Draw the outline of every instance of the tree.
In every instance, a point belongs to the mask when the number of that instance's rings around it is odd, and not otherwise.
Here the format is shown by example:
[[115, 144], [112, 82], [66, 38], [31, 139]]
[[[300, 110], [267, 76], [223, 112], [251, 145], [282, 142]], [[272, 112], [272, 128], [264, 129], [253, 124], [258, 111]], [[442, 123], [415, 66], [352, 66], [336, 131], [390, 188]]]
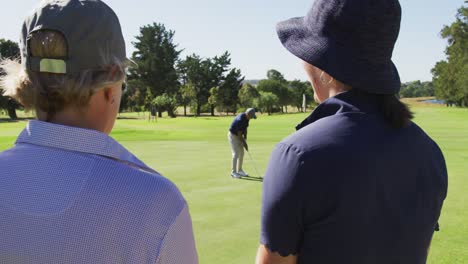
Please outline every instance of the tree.
[[[18, 44], [10, 40], [0, 39], [0, 60], [7, 59], [14, 59], [19, 58], [20, 52]], [[3, 91], [0, 87], [0, 109], [6, 110], [11, 120], [16, 120], [17, 118], [16, 110], [21, 106], [13, 98], [9, 97], [3, 96]], [[1, 71], [0, 75], [3, 74]]]
[[184, 85], [190, 83], [191, 83], [192, 86], [196, 86], [193, 82], [195, 78], [195, 77], [199, 77], [202, 73], [198, 72], [201, 68], [200, 63], [201, 65], [202, 58], [194, 53], [190, 55], [189, 55], [184, 59], [179, 61], [177, 65], [177, 70], [179, 74], [179, 79], [183, 86]]
[[[147, 89], [144, 98], [144, 110], [147, 111], [151, 111], [151, 106], [153, 102], [154, 98], [154, 97], [151, 91], [150, 87], [147, 87]], [[162, 117], [162, 112], [157, 111], [159, 112], [158, 113], [159, 117]]]
[[274, 69], [270, 69], [267, 73], [267, 78], [270, 80], [274, 80], [280, 82], [284, 84], [288, 83], [287, 82], [283, 75], [283, 74], [278, 71]]
[[[432, 70], [434, 87], [436, 96], [440, 99], [444, 99], [449, 103], [453, 102], [458, 106], [468, 106], [468, 22], [468, 7], [464, 6], [458, 9], [455, 22], [454, 22], [449, 26], [444, 26], [441, 32], [441, 37], [447, 39], [448, 45], [445, 51], [447, 56], [447, 60], [437, 62], [435, 66]], [[466, 0], [464, 4], [468, 3]]]
[[275, 107], [277, 107], [279, 103], [279, 98], [274, 94], [270, 92], [260, 92], [260, 96], [258, 98], [254, 99], [254, 103], [255, 107], [259, 109], [262, 112], [267, 112], [270, 116], [272, 112], [273, 113]]
[[266, 92], [273, 93], [277, 97], [279, 101], [278, 102], [280, 108], [283, 113], [285, 108], [287, 113], [287, 107], [291, 102], [291, 97], [288, 89], [286, 83], [277, 80], [267, 79], [268, 80], [263, 80], [258, 83], [257, 89], [261, 92]]
[[260, 95], [257, 89], [252, 85], [248, 83], [245, 83], [241, 88], [238, 93], [239, 103], [241, 107], [246, 108], [252, 107], [254, 99], [259, 97]]
[[238, 94], [244, 78], [241, 73], [240, 69], [233, 68], [235, 69], [231, 69], [224, 79], [223, 83], [220, 85], [217, 96], [217, 104], [220, 110], [228, 113], [230, 112], [234, 114], [237, 110], [237, 106], [239, 102]]
[[142, 81], [145, 85], [145, 87], [149, 87], [153, 96], [157, 96], [166, 93], [170, 95], [175, 95], [179, 89], [178, 75], [176, 69], [176, 63], [180, 54], [181, 50], [178, 50], [177, 46], [174, 42], [173, 38], [176, 31], [168, 30], [163, 24], [155, 23], [151, 25], [147, 25], [140, 28], [140, 35], [136, 36], [137, 41], [133, 42], [136, 50], [133, 54], [132, 58], [138, 66], [130, 69], [130, 74], [129, 79], [137, 79]]
[[1, 39], [0, 40], [0, 58], [3, 59], [15, 59], [19, 58], [20, 54], [20, 52], [19, 47], [17, 43], [9, 40]]
[[208, 99], [208, 103], [210, 106], [211, 112], [211, 116], [213, 116], [215, 115], [214, 110], [217, 104], [218, 104], [219, 93], [219, 89], [218, 87], [214, 87], [210, 89], [210, 96]]
[[181, 79], [182, 83], [188, 83], [190, 82], [194, 89], [195, 93], [195, 99], [196, 115], [200, 115], [202, 106], [208, 103], [208, 99], [210, 96], [210, 89], [214, 87], [219, 87], [224, 79], [224, 74], [228, 69], [231, 62], [230, 53], [226, 52], [220, 56], [216, 56], [213, 58], [208, 58], [202, 59], [199, 55], [193, 54], [188, 56], [178, 64], [178, 68], [181, 75]]
[[447, 105], [457, 102], [457, 94], [455, 91], [455, 76], [451, 72], [451, 67], [449, 66], [447, 61], [438, 61], [432, 71], [433, 77], [433, 81], [435, 88], [435, 94], [437, 98], [445, 100], [447, 103]]
[[195, 97], [193, 101], [196, 108], [196, 115], [200, 115], [201, 111], [201, 106], [206, 102], [209, 95], [208, 87], [204, 87], [204, 70], [202, 66], [202, 58], [195, 54], [193, 54], [188, 56], [183, 60], [179, 62], [178, 67], [183, 83], [190, 83], [193, 89]]
[[130, 108], [129, 105], [129, 97], [126, 95], [127, 91], [123, 91], [120, 104], [119, 113], [121, 113]]
[[313, 100], [314, 96], [312, 87], [311, 86], [308, 82], [303, 82], [299, 80], [294, 80], [290, 82], [289, 81], [288, 90], [289, 88], [290, 99], [290, 103], [298, 109], [298, 111], [305, 111], [305, 109], [302, 109], [303, 99], [304, 94], [306, 97], [306, 101], [311, 103], [315, 102]]
[[432, 84], [432, 82], [422, 82], [418, 80], [419, 81], [415, 81], [404, 83], [402, 84], [400, 92], [400, 97], [404, 98], [425, 97], [434, 96], [434, 88]]
[[145, 99], [147, 88], [144, 83], [144, 82], [140, 80], [135, 79], [133, 80], [129, 80], [127, 83], [127, 89], [123, 95], [123, 99], [121, 99], [125, 102], [123, 106], [120, 107], [123, 109], [127, 109], [131, 111], [135, 111], [139, 113], [140, 111], [144, 110], [145, 100]]
[[435, 91], [433, 83], [430, 81], [425, 81], [427, 82], [422, 82], [422, 87], [421, 96], [427, 97], [428, 96], [433, 96], [435, 95]]
[[186, 83], [180, 87], [179, 93], [178, 93], [176, 98], [177, 98], [178, 103], [184, 107], [184, 116], [188, 115], [187, 114], [186, 108], [193, 103], [196, 97], [196, 93], [194, 88], [192, 84], [190, 83]]
[[164, 93], [164, 94], [157, 97], [150, 103], [157, 108], [158, 114], [164, 112], [162, 111], [167, 111], [169, 116], [173, 118], [175, 118], [176, 117], [177, 101], [174, 97]]

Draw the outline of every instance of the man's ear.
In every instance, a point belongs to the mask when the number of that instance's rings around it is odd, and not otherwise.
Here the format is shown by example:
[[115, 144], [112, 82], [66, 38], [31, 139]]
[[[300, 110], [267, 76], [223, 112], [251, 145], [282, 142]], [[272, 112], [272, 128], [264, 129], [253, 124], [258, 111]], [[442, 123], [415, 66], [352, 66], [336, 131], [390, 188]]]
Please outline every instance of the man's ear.
[[110, 103], [113, 104], [115, 100], [114, 97], [114, 93], [112, 88], [111, 87], [107, 87], [105, 88], [104, 88], [103, 92], [105, 100]]

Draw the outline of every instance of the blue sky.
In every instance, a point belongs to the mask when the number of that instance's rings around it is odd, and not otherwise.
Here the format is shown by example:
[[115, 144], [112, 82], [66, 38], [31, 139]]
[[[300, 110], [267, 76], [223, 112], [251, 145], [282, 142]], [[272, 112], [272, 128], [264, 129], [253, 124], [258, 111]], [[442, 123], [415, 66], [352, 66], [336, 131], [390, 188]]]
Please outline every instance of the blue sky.
[[[127, 43], [127, 50], [130, 55], [133, 50], [132, 43], [141, 26], [155, 22], [165, 23], [166, 27], [176, 31], [175, 40], [184, 51], [182, 56], [195, 53], [205, 57], [211, 57], [222, 53], [227, 49], [231, 54], [233, 66], [241, 69], [247, 79], [257, 79], [264, 78], [268, 69], [276, 69], [283, 73], [287, 79], [306, 79], [301, 63], [283, 48], [277, 38], [275, 30], [275, 24], [290, 17], [303, 16], [312, 5], [313, 0], [240, 0], [234, 1], [214, 0], [105, 0], [118, 14]], [[400, 35], [393, 54], [393, 59], [398, 68], [403, 82], [414, 80], [431, 80], [430, 70], [438, 60], [445, 59], [444, 52], [446, 41], [438, 36], [443, 26], [454, 21], [457, 8], [463, 6], [463, 0], [400, 0], [403, 12]], [[15, 0], [3, 5], [0, 21], [0, 37], [18, 41], [22, 21], [40, 0]]]

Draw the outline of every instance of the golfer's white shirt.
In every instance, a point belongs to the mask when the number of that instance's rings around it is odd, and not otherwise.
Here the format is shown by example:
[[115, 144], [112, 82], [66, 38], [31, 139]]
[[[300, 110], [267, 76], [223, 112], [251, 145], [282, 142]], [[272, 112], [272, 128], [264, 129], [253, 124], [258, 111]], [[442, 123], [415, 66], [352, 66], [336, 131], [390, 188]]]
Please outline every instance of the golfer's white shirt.
[[96, 131], [58, 125], [37, 121], [30, 121], [19, 137], [14, 147], [0, 154], [0, 263], [198, 263], [191, 222], [186, 202], [175, 185], [144, 164], [109, 136]]

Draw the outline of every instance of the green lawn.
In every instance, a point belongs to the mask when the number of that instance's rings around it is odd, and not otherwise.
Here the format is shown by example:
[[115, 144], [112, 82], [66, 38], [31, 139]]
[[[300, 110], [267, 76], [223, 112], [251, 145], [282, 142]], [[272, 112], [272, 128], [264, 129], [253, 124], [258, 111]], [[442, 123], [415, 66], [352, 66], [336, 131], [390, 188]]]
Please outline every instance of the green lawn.
[[[252, 263], [256, 252], [259, 233], [261, 182], [232, 179], [229, 175], [231, 154], [226, 134], [232, 117], [210, 117], [186, 118], [180, 117], [175, 119], [161, 118], [155, 123], [134, 119], [118, 119], [112, 136], [152, 167], [175, 182], [181, 190], [189, 203], [194, 225], [196, 239], [201, 263]], [[466, 194], [468, 189], [468, 109], [418, 106], [412, 109], [416, 112], [416, 122], [432, 137], [438, 142], [445, 155], [449, 171], [449, 194], [445, 204], [440, 222], [441, 232], [436, 233], [432, 244], [429, 264], [449, 264], [468, 263], [468, 203]], [[289, 115], [262, 116], [250, 123], [249, 138], [251, 153], [259, 170], [260, 174], [264, 172], [270, 153], [276, 143], [294, 130], [294, 126], [304, 118], [306, 114], [287, 114]], [[0, 151], [12, 145], [18, 133], [25, 126], [25, 121], [10, 123], [0, 122]], [[244, 169], [252, 174], [256, 173], [247, 154]]]

